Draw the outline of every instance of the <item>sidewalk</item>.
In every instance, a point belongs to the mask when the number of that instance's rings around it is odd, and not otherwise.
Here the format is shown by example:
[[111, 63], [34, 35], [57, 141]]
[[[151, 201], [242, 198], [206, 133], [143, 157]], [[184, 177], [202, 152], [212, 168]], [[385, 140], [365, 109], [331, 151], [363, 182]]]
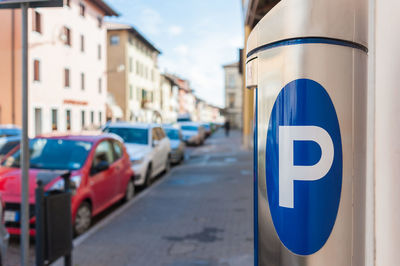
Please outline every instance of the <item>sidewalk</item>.
[[241, 266], [253, 264], [252, 197], [252, 156], [250, 152], [240, 150], [240, 133], [234, 131], [229, 139], [225, 138], [221, 129], [201, 147], [194, 149], [189, 159], [181, 166], [175, 167], [168, 176], [162, 177], [160, 181], [122, 213], [111, 220], [96, 232], [91, 234], [88, 238], [81, 240], [74, 250], [73, 257], [74, 265], [80, 266], [121, 265], [147, 265], [152, 266], [163, 265], [170, 266], [205, 265]]

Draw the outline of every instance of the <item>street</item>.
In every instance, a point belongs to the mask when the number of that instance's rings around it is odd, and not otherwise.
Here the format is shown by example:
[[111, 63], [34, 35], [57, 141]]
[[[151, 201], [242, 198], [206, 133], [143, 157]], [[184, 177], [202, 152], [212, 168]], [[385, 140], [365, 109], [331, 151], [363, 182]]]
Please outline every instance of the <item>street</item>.
[[[102, 215], [100, 220], [85, 234], [74, 240], [73, 265], [166, 265], [176, 266], [187, 265], [251, 265], [253, 261], [252, 196], [252, 153], [240, 150], [240, 133], [235, 130], [227, 140], [221, 130], [206, 141], [203, 147], [190, 147], [187, 151], [188, 156], [184, 164], [174, 167], [168, 175], [159, 178], [150, 188], [143, 191], [132, 201], [125, 205], [116, 207]], [[9, 248], [8, 265], [19, 265], [18, 243], [13, 241]]]

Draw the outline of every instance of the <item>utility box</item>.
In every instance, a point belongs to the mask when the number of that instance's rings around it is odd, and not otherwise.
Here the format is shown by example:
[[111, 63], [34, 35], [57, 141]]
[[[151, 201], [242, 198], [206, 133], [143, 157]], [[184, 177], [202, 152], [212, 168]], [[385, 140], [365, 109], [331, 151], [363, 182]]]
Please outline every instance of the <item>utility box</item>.
[[256, 90], [254, 147], [255, 151], [255, 265], [314, 266], [337, 266], [364, 265], [365, 211], [367, 80], [367, 28], [368, 22], [367, 1], [357, 0], [282, 0], [258, 24], [248, 38], [246, 69], [247, 74], [246, 83], [248, 88]]

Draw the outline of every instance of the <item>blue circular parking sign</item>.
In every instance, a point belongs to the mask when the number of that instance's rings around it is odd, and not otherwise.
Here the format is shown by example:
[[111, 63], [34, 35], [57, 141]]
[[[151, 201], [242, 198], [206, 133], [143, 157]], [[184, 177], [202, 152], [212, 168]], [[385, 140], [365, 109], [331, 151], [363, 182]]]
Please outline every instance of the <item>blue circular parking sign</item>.
[[340, 201], [342, 182], [342, 147], [339, 123], [334, 106], [326, 90], [318, 83], [309, 79], [299, 79], [291, 82], [282, 89], [276, 100], [269, 121], [266, 146], [266, 177], [267, 193], [271, 215], [277, 233], [284, 246], [294, 253], [300, 255], [310, 255], [321, 249], [328, 239], [334, 226]]

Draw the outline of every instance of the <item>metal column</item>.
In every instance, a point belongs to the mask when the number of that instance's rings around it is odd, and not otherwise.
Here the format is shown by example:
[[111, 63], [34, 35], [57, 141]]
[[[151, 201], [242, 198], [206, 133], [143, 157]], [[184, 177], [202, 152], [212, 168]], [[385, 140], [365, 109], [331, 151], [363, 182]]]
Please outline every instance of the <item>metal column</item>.
[[21, 202], [21, 265], [24, 266], [29, 264], [29, 182], [28, 178], [29, 162], [29, 154], [28, 131], [28, 59], [28, 11], [29, 3], [21, 3], [22, 17], [22, 131], [21, 148], [22, 174], [21, 193], [22, 197]]

